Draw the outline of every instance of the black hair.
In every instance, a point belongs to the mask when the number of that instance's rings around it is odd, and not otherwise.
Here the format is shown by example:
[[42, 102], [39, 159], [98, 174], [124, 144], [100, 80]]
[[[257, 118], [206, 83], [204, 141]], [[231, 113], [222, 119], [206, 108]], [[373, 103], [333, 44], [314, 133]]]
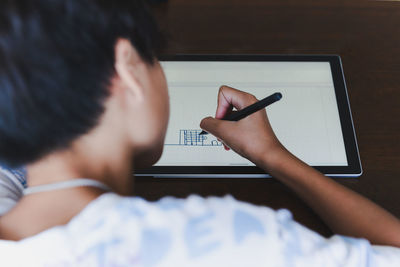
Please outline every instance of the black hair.
[[78, 137], [88, 132], [96, 126], [104, 110], [104, 102], [109, 95], [110, 82], [115, 73], [115, 44], [120, 37], [130, 40], [142, 58], [149, 64], [153, 64], [161, 47], [163, 39], [146, 5], [141, 0], [1, 0], [0, 5], [0, 162], [10, 167], [16, 167], [34, 162], [52, 152], [66, 148]]

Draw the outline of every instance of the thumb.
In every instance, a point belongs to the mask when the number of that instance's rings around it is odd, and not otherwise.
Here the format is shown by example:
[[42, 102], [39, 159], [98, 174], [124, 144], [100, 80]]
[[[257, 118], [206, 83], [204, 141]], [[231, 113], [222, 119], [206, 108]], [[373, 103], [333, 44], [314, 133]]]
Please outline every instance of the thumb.
[[211, 117], [207, 117], [203, 119], [200, 124], [200, 128], [212, 134], [217, 137], [221, 137], [220, 135], [221, 131], [222, 133], [221, 126], [222, 121]]

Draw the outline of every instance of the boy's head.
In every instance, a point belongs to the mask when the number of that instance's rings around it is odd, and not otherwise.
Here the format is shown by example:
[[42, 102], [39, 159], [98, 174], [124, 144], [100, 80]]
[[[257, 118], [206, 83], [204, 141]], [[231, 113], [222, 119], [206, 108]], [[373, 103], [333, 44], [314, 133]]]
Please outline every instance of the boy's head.
[[0, 161], [12, 167], [32, 163], [54, 152], [68, 148], [74, 142], [100, 125], [107, 110], [111, 108], [115, 120], [126, 120], [126, 133], [135, 145], [144, 150], [148, 148], [160, 153], [168, 118], [168, 98], [165, 80], [160, 66], [156, 58], [156, 53], [160, 47], [161, 36], [149, 12], [142, 1], [136, 0], [5, 0], [0, 2]]

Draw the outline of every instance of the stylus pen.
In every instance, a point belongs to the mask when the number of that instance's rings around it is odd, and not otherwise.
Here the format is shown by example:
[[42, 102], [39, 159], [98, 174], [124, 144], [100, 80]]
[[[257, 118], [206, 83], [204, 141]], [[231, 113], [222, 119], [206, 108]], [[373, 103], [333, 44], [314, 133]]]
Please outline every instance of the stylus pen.
[[[238, 121], [262, 109], [278, 101], [282, 98], [282, 94], [278, 92], [271, 95], [247, 107], [239, 111], [233, 113], [222, 119], [222, 120], [233, 121]], [[207, 132], [203, 130], [200, 134], [201, 135], [208, 134]]]

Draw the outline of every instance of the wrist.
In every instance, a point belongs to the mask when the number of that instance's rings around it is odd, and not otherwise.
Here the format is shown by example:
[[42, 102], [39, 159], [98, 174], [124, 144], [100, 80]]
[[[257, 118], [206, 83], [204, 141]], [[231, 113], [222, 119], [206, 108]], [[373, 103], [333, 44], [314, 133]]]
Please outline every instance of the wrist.
[[291, 154], [287, 149], [280, 144], [280, 145], [273, 149], [270, 149], [260, 157], [261, 160], [259, 165], [257, 164], [258, 166], [262, 168], [266, 171], [270, 173], [273, 172], [278, 171], [283, 168], [285, 164], [282, 164], [286, 162], [290, 159]]

